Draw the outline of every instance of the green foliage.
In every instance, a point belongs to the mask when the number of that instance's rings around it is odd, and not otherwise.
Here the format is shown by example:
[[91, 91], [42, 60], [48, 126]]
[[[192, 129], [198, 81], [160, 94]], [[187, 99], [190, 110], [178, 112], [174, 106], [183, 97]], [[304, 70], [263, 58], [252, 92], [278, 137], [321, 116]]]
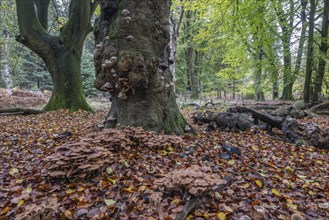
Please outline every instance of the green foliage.
[[[194, 0], [190, 1], [184, 0], [176, 0], [173, 4], [173, 10], [178, 7], [184, 7], [185, 11], [190, 10], [198, 17], [189, 29], [182, 29], [179, 41], [177, 57], [177, 85], [179, 89], [184, 85], [187, 79], [186, 72], [186, 66], [184, 63], [184, 49], [189, 45], [193, 45], [197, 51], [202, 51], [204, 54], [202, 65], [202, 73], [199, 77], [204, 92], [209, 92], [218, 87], [224, 88], [225, 90], [230, 91], [229, 86], [232, 80], [239, 81], [249, 81], [257, 83], [253, 91], [264, 90], [270, 95], [273, 82], [278, 79], [278, 75], [282, 69], [282, 55], [280, 41], [278, 31], [278, 22], [272, 1], [268, 0], [251, 0], [245, 1], [213, 0], [208, 1]], [[246, 92], [246, 87], [242, 87], [241, 91]], [[261, 72], [259, 74], [259, 68], [261, 68]], [[187, 42], [187, 36], [190, 37]], [[261, 59], [259, 54], [262, 54]]]
[[94, 85], [95, 77], [95, 70], [93, 60], [93, 53], [89, 52], [86, 48], [83, 50], [82, 59], [81, 72], [83, 83], [85, 94], [87, 96], [95, 96], [99, 94], [101, 93], [96, 89]]

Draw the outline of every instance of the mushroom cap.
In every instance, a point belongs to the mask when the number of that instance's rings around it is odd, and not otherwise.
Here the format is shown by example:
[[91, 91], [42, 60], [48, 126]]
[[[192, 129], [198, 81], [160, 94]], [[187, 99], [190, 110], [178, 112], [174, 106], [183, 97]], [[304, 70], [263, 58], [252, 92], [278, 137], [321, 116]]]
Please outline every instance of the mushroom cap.
[[193, 195], [199, 195], [203, 194], [207, 191], [210, 190], [214, 187], [226, 183], [226, 181], [221, 179], [223, 178], [220, 175], [212, 173], [211, 167], [202, 167], [197, 165], [193, 165], [187, 168], [173, 170], [172, 172], [167, 173], [164, 177], [157, 180], [156, 182], [158, 186], [165, 188], [170, 191], [176, 191], [185, 190], [189, 193]]

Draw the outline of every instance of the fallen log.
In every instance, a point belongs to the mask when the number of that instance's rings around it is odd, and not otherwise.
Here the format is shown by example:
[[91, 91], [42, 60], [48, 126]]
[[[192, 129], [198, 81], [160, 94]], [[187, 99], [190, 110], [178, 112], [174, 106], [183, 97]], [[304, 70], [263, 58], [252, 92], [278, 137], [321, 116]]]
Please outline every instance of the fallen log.
[[43, 113], [43, 110], [35, 109], [16, 108], [10, 108], [8, 109], [0, 109], [0, 115], [4, 116], [7, 115], [25, 115], [38, 114]]
[[252, 117], [257, 120], [260, 120], [269, 124], [273, 127], [277, 128], [281, 130], [282, 129], [282, 125], [283, 119], [281, 118], [275, 117], [269, 114], [257, 111], [251, 108], [249, 108], [241, 106], [238, 106], [234, 108], [231, 108], [227, 111], [231, 112], [244, 113], [251, 113]]
[[310, 108], [309, 111], [317, 114], [328, 115], [329, 115], [329, 101], [325, 101]]
[[[231, 107], [227, 112], [215, 114], [209, 114], [209, 112], [198, 115], [197, 121], [203, 123], [209, 123], [207, 130], [210, 131], [216, 129], [214, 125], [215, 124], [217, 128], [233, 130], [245, 130], [251, 127], [252, 123], [251, 124], [247, 121], [242, 120], [242, 118], [245, 118], [244, 113], [249, 113], [255, 119], [255, 123], [259, 121], [267, 123], [266, 130], [270, 132], [272, 128], [276, 128], [280, 129], [283, 133], [286, 141], [290, 142], [296, 145], [300, 145], [306, 143], [315, 147], [329, 149], [329, 129], [323, 129], [315, 124], [311, 123], [305, 125], [298, 123], [295, 119], [288, 116], [282, 117], [274, 116], [270, 114], [258, 111], [254, 109], [243, 106]], [[209, 120], [213, 117], [213, 121]]]
[[271, 115], [266, 113], [262, 113], [250, 108], [242, 107], [236, 107], [230, 111], [247, 112], [251, 113], [253, 117], [267, 123], [271, 126], [277, 128], [281, 130], [285, 136], [287, 140], [297, 145], [300, 145], [306, 142], [310, 145], [320, 148], [329, 149], [329, 129], [325, 130], [314, 124], [310, 122], [308, 125], [304, 126], [300, 124], [294, 119], [290, 117], [275, 117]]

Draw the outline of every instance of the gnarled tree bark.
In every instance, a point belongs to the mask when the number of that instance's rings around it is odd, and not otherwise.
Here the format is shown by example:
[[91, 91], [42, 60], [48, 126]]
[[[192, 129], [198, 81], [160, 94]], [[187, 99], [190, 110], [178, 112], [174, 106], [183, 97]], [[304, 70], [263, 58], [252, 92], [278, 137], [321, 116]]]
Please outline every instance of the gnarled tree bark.
[[106, 128], [118, 126], [140, 126], [146, 129], [160, 132], [182, 134], [187, 124], [185, 120], [179, 111], [175, 98], [173, 78], [169, 69], [169, 57], [168, 50], [170, 38], [169, 28], [170, 0], [155, 0], [151, 1], [147, 0], [134, 1], [128, 0], [100, 0], [101, 15], [96, 24], [95, 34], [97, 42], [95, 56], [96, 78], [95, 86], [100, 90], [109, 91], [111, 95], [112, 103], [111, 109], [104, 125]]
[[68, 21], [61, 29], [59, 36], [52, 36], [47, 32], [48, 24], [48, 9], [50, 0], [16, 0], [17, 8], [17, 12], [20, 35], [16, 37], [16, 40], [24, 45], [41, 57], [47, 66], [53, 81], [53, 89], [51, 97], [44, 110], [55, 110], [63, 108], [73, 111], [81, 109], [85, 110], [92, 111], [91, 107], [87, 103], [85, 99], [80, 72], [81, 68], [81, 59], [83, 44], [88, 33], [92, 30], [90, 23], [92, 9], [92, 5], [91, 1], [71, 0], [70, 4], [69, 17]]

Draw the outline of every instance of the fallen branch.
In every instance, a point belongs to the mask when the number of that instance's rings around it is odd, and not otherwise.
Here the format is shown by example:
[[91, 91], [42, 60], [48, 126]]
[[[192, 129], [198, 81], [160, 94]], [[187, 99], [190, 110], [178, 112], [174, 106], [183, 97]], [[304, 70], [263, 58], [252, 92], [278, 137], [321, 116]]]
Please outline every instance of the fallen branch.
[[317, 114], [328, 115], [329, 113], [329, 101], [324, 101], [326, 102], [321, 103], [310, 108], [309, 111]]
[[206, 195], [210, 192], [220, 192], [222, 191], [233, 182], [233, 178], [231, 176], [227, 176], [223, 178], [226, 182], [225, 184], [221, 184], [219, 185], [214, 189], [210, 189], [206, 191], [201, 195], [196, 197], [192, 197], [185, 205], [183, 211], [178, 214], [175, 219], [176, 220], [184, 220], [188, 215], [197, 205], [199, 201], [202, 197]]
[[38, 109], [33, 109], [17, 108], [11, 108], [7, 109], [0, 109], [0, 115], [4, 116], [5, 115], [25, 115], [38, 114], [43, 113], [43, 111]]
[[253, 118], [256, 119], [260, 120], [269, 124], [273, 127], [277, 128], [281, 130], [282, 128], [282, 118], [280, 119], [266, 113], [264, 113], [254, 110], [255, 109], [239, 106], [237, 106], [237, 107], [229, 109], [230, 112], [247, 113], [251, 113]]

